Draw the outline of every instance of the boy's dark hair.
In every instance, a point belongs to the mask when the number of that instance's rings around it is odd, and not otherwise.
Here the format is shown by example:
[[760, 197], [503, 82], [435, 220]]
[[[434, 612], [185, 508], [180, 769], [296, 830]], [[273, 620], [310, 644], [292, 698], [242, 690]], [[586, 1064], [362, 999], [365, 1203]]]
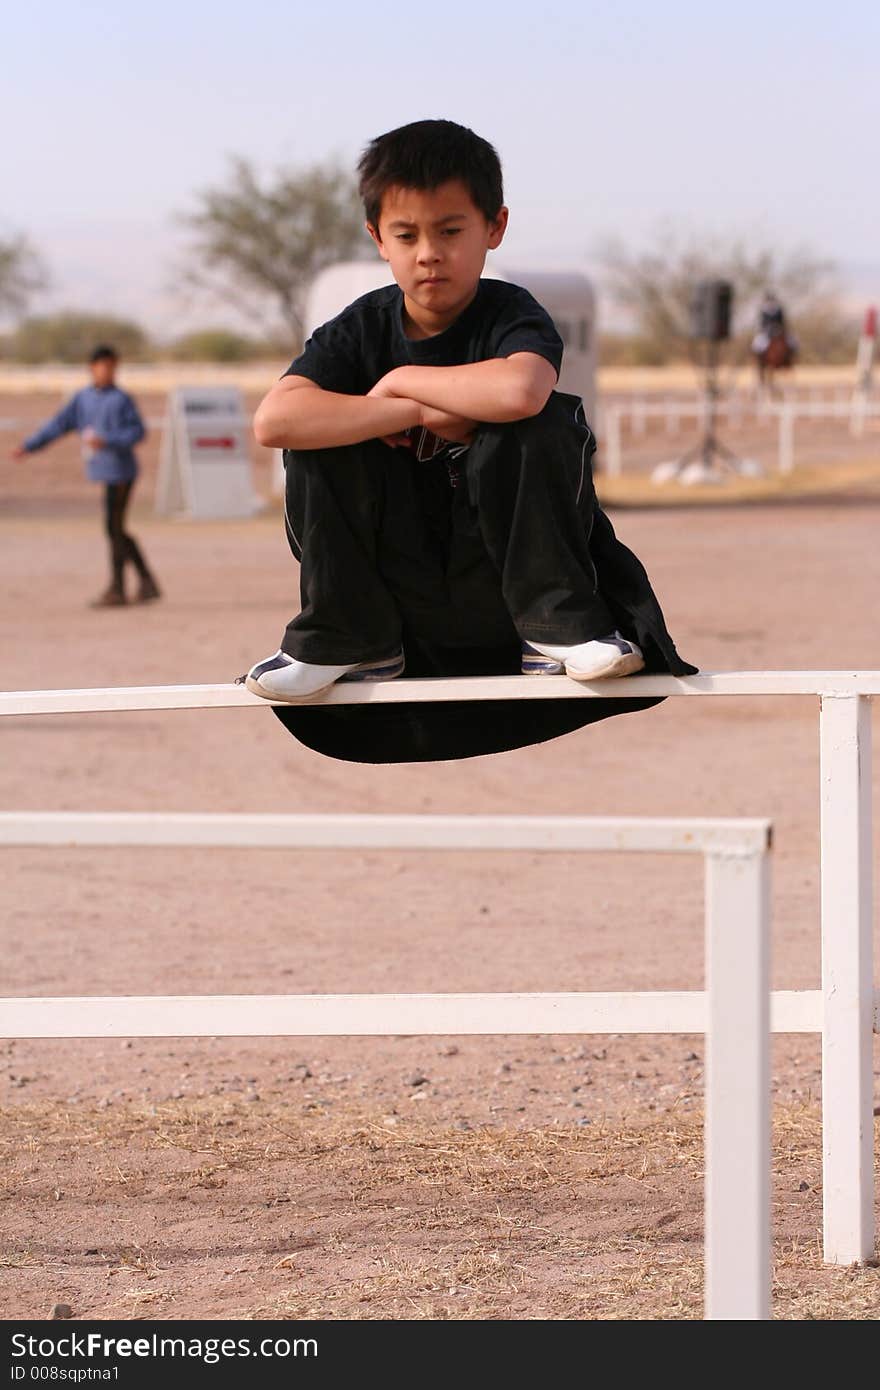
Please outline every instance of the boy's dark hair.
[[495, 148], [468, 128], [447, 120], [423, 120], [400, 127], [373, 139], [365, 149], [358, 163], [359, 189], [368, 222], [378, 228], [383, 194], [392, 186], [430, 190], [452, 180], [459, 180], [466, 185], [476, 206], [490, 222], [495, 219], [503, 203], [502, 169]]
[[118, 353], [112, 345], [104, 344], [99, 344], [92, 351], [89, 358], [89, 363], [94, 363], [103, 360], [109, 360], [118, 361]]

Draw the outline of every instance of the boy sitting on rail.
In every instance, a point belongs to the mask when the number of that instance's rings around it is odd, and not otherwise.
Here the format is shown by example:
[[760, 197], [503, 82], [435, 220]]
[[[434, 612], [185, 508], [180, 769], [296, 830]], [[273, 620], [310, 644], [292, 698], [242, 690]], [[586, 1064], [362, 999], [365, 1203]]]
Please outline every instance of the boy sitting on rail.
[[315, 333], [257, 410], [254, 429], [261, 445], [285, 449], [287, 539], [301, 566], [302, 611], [288, 624], [279, 652], [251, 667], [246, 687], [267, 699], [293, 704], [313, 700], [340, 678], [389, 680], [403, 673], [407, 638], [444, 650], [497, 648], [516, 641], [525, 674], [564, 673], [580, 682], [623, 676], [643, 669], [693, 672], [678, 656], [642, 565], [616, 538], [594, 495], [590, 463], [595, 444], [579, 399], [555, 391], [564, 346], [549, 316], [527, 291], [510, 283], [481, 278], [487, 252], [501, 244], [508, 220], [495, 148], [469, 130], [449, 121], [427, 119], [390, 132], [370, 142], [358, 165], [368, 231], [397, 284], [366, 294]]

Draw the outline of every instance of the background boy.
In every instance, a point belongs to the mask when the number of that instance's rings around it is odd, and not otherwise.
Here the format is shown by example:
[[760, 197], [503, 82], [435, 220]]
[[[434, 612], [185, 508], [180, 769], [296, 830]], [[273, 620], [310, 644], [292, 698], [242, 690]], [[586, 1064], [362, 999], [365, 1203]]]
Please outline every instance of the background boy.
[[125, 517], [138, 469], [133, 447], [145, 437], [145, 428], [134, 400], [114, 383], [119, 356], [112, 346], [100, 345], [91, 354], [89, 363], [92, 385], [76, 393], [57, 414], [26, 439], [13, 453], [13, 457], [21, 458], [42, 448], [75, 429], [80, 434], [88, 478], [104, 485], [105, 527], [110, 547], [111, 575], [109, 586], [93, 603], [92, 607], [114, 607], [126, 604], [124, 573], [126, 564], [130, 564], [139, 576], [138, 603], [160, 598], [160, 591], [137, 543], [125, 528]]
[[589, 463], [595, 444], [577, 398], [555, 392], [563, 345], [549, 316], [525, 290], [505, 282], [480, 279], [487, 252], [500, 245], [508, 222], [498, 155], [486, 141], [450, 121], [420, 121], [373, 139], [359, 162], [360, 183], [369, 233], [397, 283], [364, 296], [316, 332], [258, 409], [254, 430], [261, 445], [285, 448], [287, 538], [301, 565], [302, 610], [287, 626], [279, 652], [250, 669], [247, 688], [272, 700], [297, 703], [313, 699], [340, 677], [390, 679], [402, 672], [407, 639], [448, 649], [499, 647], [514, 642], [525, 672], [563, 671], [581, 681], [624, 675], [644, 667], [681, 674], [693, 671], [678, 658], [643, 568], [618, 541], [595, 500]]

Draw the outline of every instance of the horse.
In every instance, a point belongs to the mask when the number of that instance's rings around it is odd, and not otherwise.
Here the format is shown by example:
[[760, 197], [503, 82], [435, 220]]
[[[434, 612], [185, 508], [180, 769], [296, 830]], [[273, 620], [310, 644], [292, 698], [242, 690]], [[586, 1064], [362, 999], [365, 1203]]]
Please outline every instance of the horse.
[[797, 352], [794, 342], [784, 331], [779, 330], [770, 334], [763, 332], [758, 334], [752, 344], [752, 353], [755, 358], [758, 370], [759, 387], [773, 393], [773, 376], [776, 371], [790, 369], [796, 360]]

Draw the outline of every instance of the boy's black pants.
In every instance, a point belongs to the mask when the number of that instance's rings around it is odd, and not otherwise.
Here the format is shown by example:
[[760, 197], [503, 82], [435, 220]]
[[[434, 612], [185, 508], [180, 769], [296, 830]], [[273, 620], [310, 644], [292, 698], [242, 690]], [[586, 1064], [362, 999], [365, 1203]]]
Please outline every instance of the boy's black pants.
[[106, 483], [104, 504], [105, 528], [110, 547], [112, 586], [121, 591], [124, 583], [124, 570], [126, 563], [131, 563], [142, 580], [153, 578], [136, 541], [125, 529], [126, 513], [134, 482]]
[[[301, 566], [302, 611], [287, 627], [281, 648], [294, 657], [315, 664], [348, 664], [390, 655], [400, 647], [404, 632], [447, 647], [497, 646], [517, 639], [571, 645], [604, 635], [619, 625], [620, 615], [603, 594], [591, 543], [595, 526], [611, 528], [596, 504], [590, 465], [595, 443], [578, 398], [554, 392], [540, 415], [516, 423], [483, 426], [459, 465], [461, 474], [454, 488], [444, 461], [418, 462], [410, 452], [373, 441], [346, 447], [287, 453], [285, 514], [289, 543]], [[638, 560], [624, 551], [645, 579]]]

